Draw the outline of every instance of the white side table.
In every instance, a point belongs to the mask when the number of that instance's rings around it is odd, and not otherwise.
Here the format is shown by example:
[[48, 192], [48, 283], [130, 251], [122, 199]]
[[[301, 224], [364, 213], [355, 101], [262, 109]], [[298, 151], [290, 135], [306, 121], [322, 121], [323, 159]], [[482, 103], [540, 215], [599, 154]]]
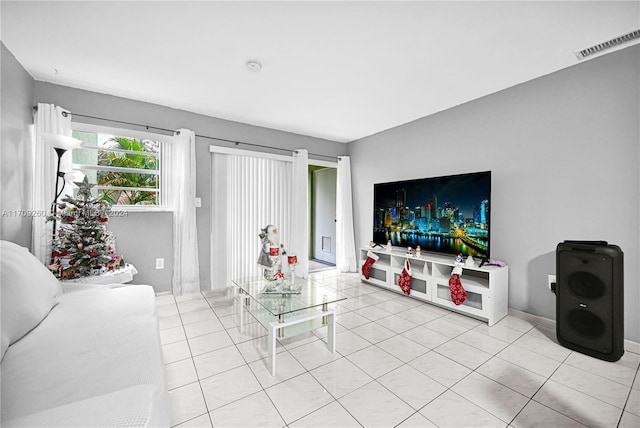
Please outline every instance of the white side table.
[[102, 285], [107, 284], [124, 284], [132, 281], [134, 275], [138, 273], [134, 265], [127, 263], [124, 268], [117, 269], [98, 275], [93, 275], [69, 280], [59, 281], [63, 284], [98, 284]]

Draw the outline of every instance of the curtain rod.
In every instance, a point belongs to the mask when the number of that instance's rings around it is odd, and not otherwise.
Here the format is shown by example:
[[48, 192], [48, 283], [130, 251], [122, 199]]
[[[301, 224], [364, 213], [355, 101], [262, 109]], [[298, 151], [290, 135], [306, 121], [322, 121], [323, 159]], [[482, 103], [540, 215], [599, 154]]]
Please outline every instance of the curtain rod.
[[[112, 119], [74, 113], [63, 111], [62, 114], [65, 118], [70, 114], [75, 116], [111, 122], [136, 126], [143, 127], [148, 130], [151, 129], [159, 130], [172, 133], [177, 132], [179, 135], [179, 131], [147, 125], [123, 121]], [[297, 153], [297, 151], [293, 150], [245, 142], [204, 135], [196, 134], [196, 137], [232, 143], [237, 146], [241, 144], [249, 146], [263, 148]], [[312, 153], [308, 154], [312, 156], [321, 157], [332, 159], [336, 159], [340, 162], [340, 157], [313, 153]], [[37, 106], [34, 106], [34, 110], [37, 110]]]

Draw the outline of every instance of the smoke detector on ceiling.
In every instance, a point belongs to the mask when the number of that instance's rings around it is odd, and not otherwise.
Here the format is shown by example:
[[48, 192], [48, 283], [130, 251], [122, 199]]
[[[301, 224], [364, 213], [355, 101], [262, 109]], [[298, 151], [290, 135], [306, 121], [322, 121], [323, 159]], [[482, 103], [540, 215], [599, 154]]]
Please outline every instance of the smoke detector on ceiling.
[[262, 66], [260, 62], [256, 60], [250, 60], [246, 62], [246, 66], [249, 71], [253, 72], [257, 72], [261, 71]]
[[606, 53], [609, 51], [619, 50], [640, 43], [640, 29], [638, 29], [598, 44], [573, 52], [579, 60], [587, 59], [587, 58]]

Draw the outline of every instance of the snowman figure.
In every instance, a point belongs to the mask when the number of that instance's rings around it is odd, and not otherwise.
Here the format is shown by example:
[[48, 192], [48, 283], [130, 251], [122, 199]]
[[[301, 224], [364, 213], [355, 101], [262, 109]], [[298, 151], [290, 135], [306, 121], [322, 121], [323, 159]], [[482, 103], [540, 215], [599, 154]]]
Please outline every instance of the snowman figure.
[[464, 265], [464, 261], [462, 253], [459, 253], [456, 258], [454, 264], [457, 266], [462, 266]]

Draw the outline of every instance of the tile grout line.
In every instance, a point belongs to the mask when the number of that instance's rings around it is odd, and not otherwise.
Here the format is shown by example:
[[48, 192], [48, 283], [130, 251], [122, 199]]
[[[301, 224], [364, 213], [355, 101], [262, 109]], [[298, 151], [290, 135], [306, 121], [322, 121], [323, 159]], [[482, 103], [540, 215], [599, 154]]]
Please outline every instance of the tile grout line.
[[571, 416], [564, 413], [558, 410], [548, 406], [547, 405], [536, 400], [533, 398], [538, 394], [551, 378], [560, 368], [566, 361], [572, 353], [569, 353], [560, 363], [556, 369], [554, 369], [552, 373], [548, 376], [547, 376], [545, 380], [536, 391], [537, 392], [533, 393], [525, 405], [518, 413], [510, 423], [512, 423], [527, 405], [532, 401], [549, 409], [581, 424], [584, 425], [582, 422], [577, 420]]
[[[234, 345], [243, 358], [247, 366], [251, 372], [254, 377], [256, 381], [260, 386], [262, 391], [265, 395], [273, 407], [276, 411], [283, 422], [285, 427], [289, 427], [281, 412], [273, 401], [271, 397], [267, 392], [264, 386], [257, 377], [255, 373], [242, 353], [234, 341]], [[250, 311], [245, 311], [254, 318], [254, 320], [264, 328], [257, 319]], [[234, 305], [236, 304], [235, 300], [239, 297], [231, 297], [234, 301]], [[244, 315], [238, 313], [239, 318]], [[277, 341], [276, 344], [276, 349], [275, 351], [277, 355]], [[261, 361], [263, 358], [256, 360], [257, 361]], [[277, 382], [274, 386], [278, 384]], [[247, 398], [244, 397], [240, 399]], [[213, 420], [212, 425], [213, 427]], [[269, 356], [266, 357], [269, 358]]]
[[[191, 345], [187, 336], [186, 330], [184, 326], [184, 322], [182, 317], [182, 313], [178, 307], [178, 312], [185, 335], [185, 340], [186, 340], [190, 355], [191, 363], [193, 365], [201, 395], [203, 401], [205, 406], [206, 411], [204, 414], [196, 416], [193, 418], [186, 421], [180, 422], [178, 425], [182, 424], [188, 421], [202, 416], [206, 414], [209, 420], [212, 427], [213, 427], [213, 423], [210, 416], [207, 403], [202, 385], [200, 381], [200, 377], [198, 373], [197, 367], [195, 363], [193, 353], [191, 349]], [[203, 298], [202, 292], [199, 293]], [[218, 316], [214, 312], [214, 315]], [[176, 304], [177, 307], [177, 301]]]
[[[367, 382], [366, 386], [367, 385], [374, 381], [383, 388], [388, 391], [415, 411], [412, 414], [399, 423], [405, 421], [413, 416], [430, 403], [439, 398], [443, 394], [448, 391], [456, 392], [451, 390], [456, 385], [468, 377], [472, 373], [477, 373], [481, 376], [515, 392], [516, 393], [524, 396], [525, 395], [514, 390], [508, 386], [481, 373], [477, 371], [479, 367], [485, 364], [489, 361], [495, 358], [508, 362], [509, 364], [513, 364], [527, 371], [531, 371], [530, 370], [515, 363], [511, 361], [502, 359], [498, 354], [512, 345], [519, 349], [520, 349], [537, 354], [539, 353], [526, 347], [515, 343], [518, 340], [525, 336], [529, 333], [536, 328], [537, 324], [528, 329], [524, 332], [518, 329], [512, 328], [504, 324], [503, 327], [514, 331], [521, 332], [520, 336], [516, 339], [510, 342], [504, 340], [484, 333], [479, 331], [478, 330], [478, 334], [482, 334], [492, 339], [497, 340], [501, 342], [505, 342], [506, 346], [499, 351], [495, 353], [491, 353], [491, 357], [486, 361], [479, 366], [474, 369], [469, 373], [462, 378], [457, 381], [449, 387], [445, 387], [445, 391], [433, 398], [427, 403], [423, 405], [420, 409], [416, 410], [404, 400], [392, 391], [388, 389], [385, 385], [380, 382], [379, 379], [384, 376], [403, 366], [408, 365], [411, 367], [410, 364], [411, 362], [432, 351], [437, 354], [454, 362], [458, 362], [453, 359], [435, 350], [438, 347], [457, 339], [462, 335], [474, 330], [479, 326], [483, 324], [479, 324], [476, 326], [469, 327], [465, 326], [459, 326], [465, 328], [465, 331], [454, 336], [450, 338], [446, 341], [433, 348], [430, 348], [425, 352], [419, 355], [408, 361], [398, 359], [403, 363], [399, 366], [375, 378], [373, 378], [371, 382]], [[571, 353], [563, 358], [559, 365], [555, 368], [551, 374], [545, 377], [544, 381], [529, 398], [528, 396], [526, 402], [524, 405], [515, 415], [509, 423], [513, 423], [526, 407], [533, 401], [540, 405], [544, 406], [554, 412], [562, 415], [579, 423], [581, 422], [572, 417], [561, 412], [535, 400], [534, 399], [535, 395], [539, 393], [542, 388], [548, 383], [551, 378], [567, 361]], [[350, 297], [353, 299], [358, 299], [360, 302], [365, 304], [365, 305], [356, 309], [352, 310], [348, 308], [343, 308], [346, 309], [346, 313], [351, 312], [357, 315], [356, 311], [367, 308], [371, 308], [383, 303], [395, 300], [395, 296], [390, 297], [385, 301], [377, 302], [373, 302], [370, 298], [368, 301], [360, 299], [362, 297], [368, 295], [374, 294], [377, 292], [373, 292], [365, 294], [356, 296], [357, 297]], [[290, 353], [290, 355], [304, 368], [304, 372], [290, 378], [277, 383], [269, 387], [270, 388], [277, 385], [305, 374], [305, 373], [309, 373], [313, 379], [321, 385], [323, 384], [312, 374], [310, 370], [305, 367], [300, 362], [300, 360], [291, 353], [289, 348], [281, 344], [278, 344], [283, 347], [285, 351]], [[370, 342], [369, 340], [355, 332], [350, 328], [340, 325], [344, 332], [349, 332], [352, 334], [370, 344], [365, 347], [376, 346], [377, 349], [382, 351], [396, 358], [397, 357], [379, 346], [377, 346], [385, 340], [374, 343]], [[291, 422], [291, 424], [296, 422], [305, 417], [327, 406], [335, 401], [359, 424], [361, 424], [349, 410], [345, 408], [339, 400], [333, 394], [329, 393], [333, 400], [319, 408], [314, 410], [307, 414]], [[636, 371], [633, 377], [631, 384], [627, 393], [626, 399], [621, 411], [620, 415], [618, 419], [618, 424], [619, 424], [623, 416], [631, 395], [633, 392], [633, 385], [636, 379], [639, 375], [639, 370], [636, 366]], [[422, 323], [406, 331], [411, 330], [415, 328], [424, 327], [431, 322], [443, 318], [449, 314], [441, 314], [441, 315], [431, 320]], [[340, 358], [320, 364], [319, 366], [313, 368], [313, 370], [325, 366], [334, 362], [342, 358], [346, 358], [346, 360], [352, 362], [348, 359], [348, 355], [342, 354], [340, 352]], [[249, 366], [249, 364], [245, 356], [240, 351], [236, 342], [231, 338], [231, 340], [236, 349], [241, 355], [243, 357], [244, 365]], [[271, 404], [277, 412], [282, 420], [284, 421], [284, 419], [278, 408], [272, 400], [267, 392], [267, 396]], [[260, 386], [262, 391], [266, 393], [266, 388], [260, 382], [256, 376], [255, 371], [254, 373], [250, 366], [249, 368]], [[220, 321], [218, 315], [213, 308], [210, 301], [205, 298], [209, 305], [209, 307], [213, 312], [217, 319]], [[381, 325], [376, 321], [380, 320], [373, 320], [364, 316], [365, 319], [367, 319], [367, 323], [361, 325], [363, 325], [374, 323]], [[186, 337], [186, 331], [182, 318], [182, 314], [178, 310], [179, 317]], [[195, 369], [195, 364], [193, 361], [193, 356], [190, 345], [186, 338], [189, 348], [190, 357]], [[394, 334], [393, 336], [386, 340], [399, 336], [400, 336], [407, 331], [400, 333], [392, 330]], [[355, 289], [359, 287], [355, 285], [351, 285], [346, 288], [341, 288], [340, 291], [343, 291], [347, 289]], [[411, 310], [415, 308], [415, 307], [408, 307], [405, 309], [398, 312], [405, 312]], [[413, 339], [405, 337], [408, 340], [419, 345], [423, 345]], [[210, 422], [213, 427], [213, 422], [211, 418], [210, 412], [211, 411], [207, 410], [209, 417]], [[295, 349], [301, 346], [309, 344], [307, 342], [290, 349]], [[592, 396], [594, 395], [586, 394], [599, 401], [603, 401], [597, 397]], [[312, 332], [316, 336], [318, 340], [323, 341], [323, 338]], [[399, 314], [397, 312], [393, 312], [388, 317]], [[201, 391], [204, 400], [204, 393], [202, 389], [202, 385], [200, 384]], [[240, 400], [254, 394], [250, 394], [233, 402]], [[225, 332], [230, 336], [227, 328], [225, 327]], [[462, 397], [467, 401], [477, 406], [476, 404]], [[575, 390], [573, 391], [581, 392], [571, 387], [567, 387], [569, 388]], [[619, 383], [617, 381], [608, 379], [615, 383]], [[205, 399], [205, 406], [208, 410], [208, 407]], [[356, 364], [355, 364], [358, 369], [363, 370]], [[496, 417], [498, 417], [490, 412], [488, 413]], [[532, 336], [537, 339], [543, 340], [543, 339]], [[198, 375], [198, 382], [200, 383], [201, 379], [200, 380]], [[285, 426], [288, 426], [289, 424], [285, 422]], [[425, 419], [430, 420], [423, 415], [420, 416], [427, 418]], [[226, 403], [225, 405], [232, 404], [230, 403]], [[593, 372], [595, 376], [599, 376]], [[514, 318], [520, 319], [519, 318], [514, 316]], [[352, 391], [345, 395], [352, 393]], [[424, 374], [431, 379], [428, 375]], [[357, 326], [353, 328], [361, 327]], [[358, 387], [362, 389], [362, 386]], [[357, 388], [353, 391], [355, 391], [359, 388]], [[434, 381], [438, 383], [440, 382]], [[621, 384], [625, 386], [627, 385]], [[603, 402], [607, 404], [609, 403]], [[198, 417], [203, 415], [199, 415]], [[338, 289], [337, 287], [334, 288]], [[570, 364], [567, 365], [571, 366]], [[197, 375], [197, 369], [196, 372]]]
[[[640, 367], [638, 367], [634, 376], [634, 378], [631, 383], [630, 389], [628, 393], [621, 413], [616, 426], [619, 427], [625, 412], [627, 405], [628, 404], [634, 389], [633, 386], [636, 380], [640, 375]], [[633, 414], [632, 412], [628, 412], [628, 413]], [[639, 416], [640, 418], [640, 415], [635, 415]]]

